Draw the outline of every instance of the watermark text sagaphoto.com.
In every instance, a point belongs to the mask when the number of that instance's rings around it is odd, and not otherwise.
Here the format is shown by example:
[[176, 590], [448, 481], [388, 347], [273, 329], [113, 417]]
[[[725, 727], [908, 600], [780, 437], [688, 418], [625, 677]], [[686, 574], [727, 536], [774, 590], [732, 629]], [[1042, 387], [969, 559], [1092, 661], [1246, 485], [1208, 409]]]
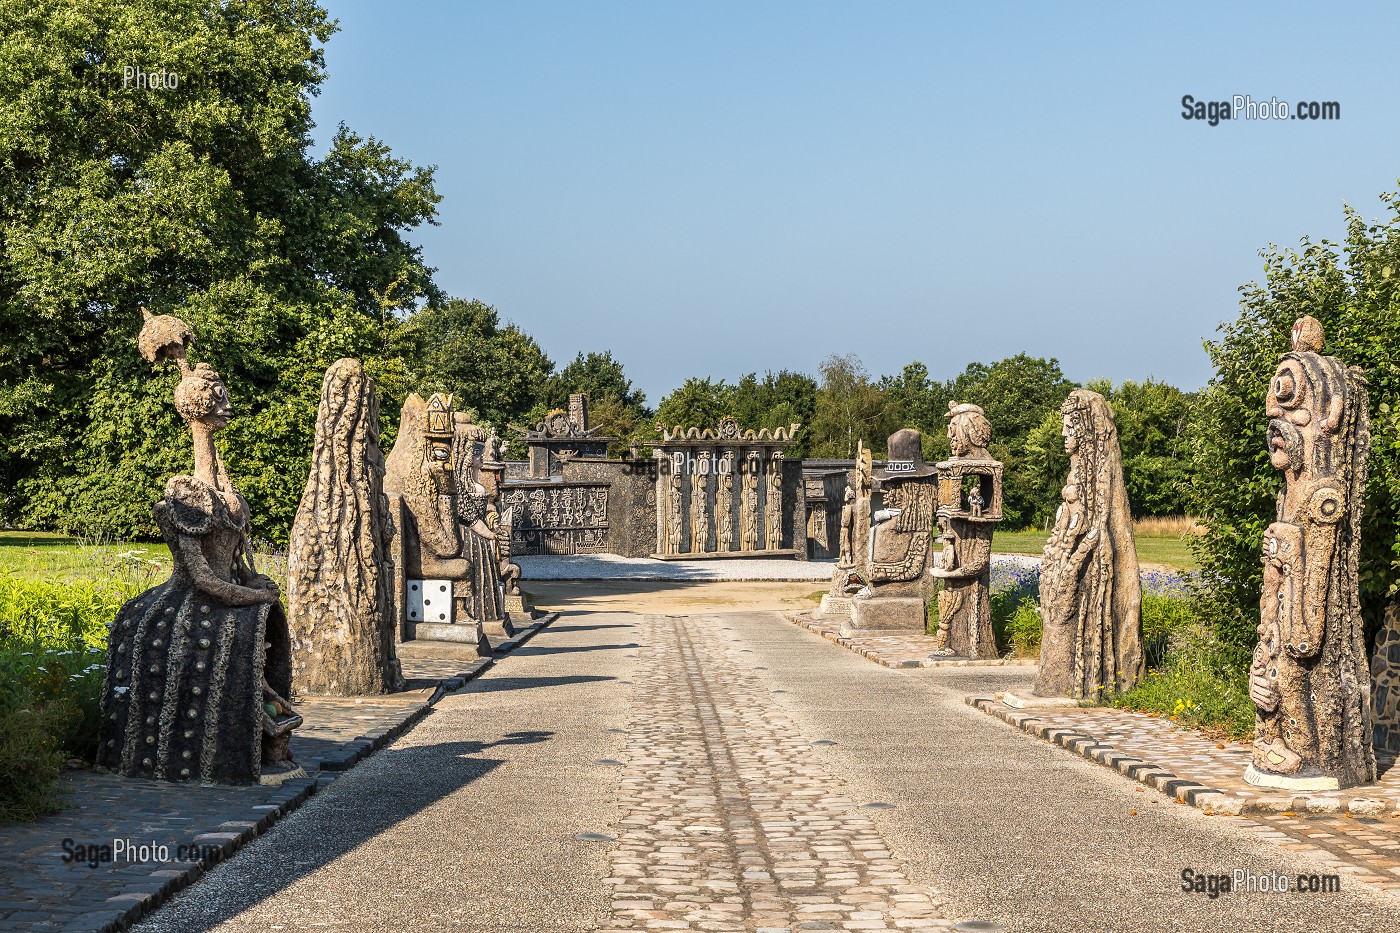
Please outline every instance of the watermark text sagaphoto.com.
[[1317, 121], [1335, 121], [1341, 118], [1340, 102], [1334, 101], [1304, 101], [1293, 104], [1275, 97], [1257, 101], [1250, 96], [1237, 94], [1228, 99], [1204, 101], [1188, 93], [1180, 99], [1182, 119], [1203, 122], [1210, 126], [1216, 126], [1223, 122], [1241, 120], [1253, 121], [1288, 120]]
[[1187, 893], [1202, 894], [1213, 900], [1224, 894], [1247, 893], [1309, 894], [1324, 893], [1336, 893], [1340, 891], [1340, 876], [1336, 874], [1299, 874], [1295, 876], [1276, 871], [1255, 872], [1246, 868], [1236, 868], [1228, 873], [1201, 872], [1189, 867], [1180, 871], [1180, 891]]
[[116, 838], [109, 841], [87, 842], [66, 838], [61, 841], [62, 852], [61, 861], [66, 864], [80, 863], [94, 869], [104, 864], [123, 863], [147, 863], [194, 862], [215, 856], [220, 850], [220, 846], [207, 844], [181, 844], [172, 846], [155, 842]]

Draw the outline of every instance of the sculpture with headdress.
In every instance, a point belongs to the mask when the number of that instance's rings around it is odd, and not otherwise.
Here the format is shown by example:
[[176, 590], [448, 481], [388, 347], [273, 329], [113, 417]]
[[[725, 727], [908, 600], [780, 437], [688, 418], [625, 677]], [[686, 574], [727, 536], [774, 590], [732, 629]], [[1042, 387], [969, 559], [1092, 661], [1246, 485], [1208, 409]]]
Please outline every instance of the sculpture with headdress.
[[255, 570], [249, 536], [249, 507], [230, 479], [214, 443], [215, 434], [227, 425], [233, 411], [222, 379], [206, 361], [191, 367], [185, 357], [193, 335], [183, 320], [143, 311], [145, 322], [137, 344], [151, 364], [174, 359], [182, 376], [173, 396], [177, 412], [190, 426], [194, 442], [194, 474], [171, 477], [153, 514], [173, 557], [172, 577], [123, 605], [112, 626], [101, 698], [103, 720], [97, 765], [129, 776], [223, 784], [274, 783], [305, 773], [290, 760], [289, 735], [302, 720], [286, 699], [291, 693], [290, 638], [277, 584]]

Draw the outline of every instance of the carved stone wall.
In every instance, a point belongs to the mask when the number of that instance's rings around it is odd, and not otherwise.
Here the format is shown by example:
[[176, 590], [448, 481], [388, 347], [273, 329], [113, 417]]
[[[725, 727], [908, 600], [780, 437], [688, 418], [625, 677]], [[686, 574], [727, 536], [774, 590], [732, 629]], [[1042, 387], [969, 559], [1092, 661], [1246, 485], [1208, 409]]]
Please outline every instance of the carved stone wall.
[[655, 499], [657, 507], [653, 556], [669, 559], [732, 555], [781, 555], [807, 559], [807, 521], [801, 461], [787, 460], [783, 451], [792, 444], [799, 425], [768, 431], [741, 431], [733, 419], [724, 419], [718, 429], [665, 430], [663, 441], [653, 446], [657, 465]]
[[599, 458], [575, 458], [562, 463], [563, 475], [551, 481], [507, 479], [502, 488], [502, 510], [513, 508], [511, 551], [512, 555], [607, 553], [636, 557], [652, 554], [657, 533], [656, 464], [653, 460], [615, 460]]

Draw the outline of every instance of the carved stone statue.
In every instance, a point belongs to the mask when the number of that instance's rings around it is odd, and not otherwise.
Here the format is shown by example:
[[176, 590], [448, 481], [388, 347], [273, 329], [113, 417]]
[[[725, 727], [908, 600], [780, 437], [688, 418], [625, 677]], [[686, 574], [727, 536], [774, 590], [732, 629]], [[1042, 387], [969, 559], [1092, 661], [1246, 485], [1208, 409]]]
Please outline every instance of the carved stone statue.
[[383, 487], [384, 461], [378, 445], [379, 402], [373, 383], [356, 360], [343, 359], [330, 366], [323, 383], [310, 474], [290, 535], [288, 608], [291, 627], [293, 675], [300, 693], [345, 696], [375, 695], [402, 689], [403, 681], [395, 651], [396, 608], [393, 565], [388, 551], [394, 532]]
[[[450, 581], [452, 613], [416, 620], [412, 627], [416, 638], [474, 643], [482, 657], [492, 652], [480, 619], [469, 610], [476, 584], [472, 575], [486, 549], [479, 534], [469, 527], [476, 524], [475, 503], [464, 506], [470, 519], [465, 539], [454, 463], [455, 423], [450, 396], [434, 395], [427, 403], [415, 393], [403, 405], [398, 437], [386, 463], [385, 489], [398, 524], [394, 549], [403, 582], [406, 611], [414, 611], [413, 587], [427, 580]], [[494, 558], [494, 537], [489, 551]]]
[[709, 469], [709, 459], [708, 452], [702, 452], [696, 459], [697, 468], [690, 478], [691, 489], [690, 502], [691, 533], [690, 552], [694, 554], [706, 552], [709, 526], [707, 488]]
[[770, 455], [766, 472], [766, 484], [764, 506], [764, 548], [770, 550], [782, 549], [783, 510], [782, 497], [782, 478], [784, 455], [781, 450], [773, 450]]
[[883, 498], [883, 508], [871, 514], [865, 559], [859, 575], [865, 585], [853, 596], [850, 629], [901, 629], [922, 632], [927, 628], [925, 602], [933, 586], [927, 576], [932, 552], [932, 535], [936, 505], [937, 481], [934, 468], [926, 464], [922, 455], [922, 436], [916, 429], [902, 429], [889, 437], [887, 466], [873, 475]]
[[733, 550], [733, 468], [734, 458], [728, 451], [719, 461], [721, 468], [717, 475], [716, 506], [716, 544], [718, 552], [729, 552]]
[[741, 501], [741, 548], [746, 551], [759, 550], [758, 500], [759, 473], [763, 467], [763, 463], [755, 450], [743, 458], [743, 467]]
[[938, 594], [939, 624], [935, 654], [987, 659], [997, 657], [990, 608], [990, 566], [992, 535], [1002, 513], [1002, 465], [987, 452], [992, 432], [983, 410], [977, 405], [949, 402], [949, 435], [952, 457], [938, 464], [938, 524], [942, 547], [937, 564], [928, 572], [943, 583]]
[[681, 554], [684, 524], [682, 487], [683, 479], [681, 472], [672, 466], [666, 476], [667, 484], [667, 505], [666, 514], [667, 554]]
[[504, 605], [497, 531], [488, 521], [494, 497], [481, 481], [482, 466], [488, 435], [484, 429], [472, 423], [465, 413], [455, 412], [454, 417], [453, 455], [457, 516], [460, 523], [464, 555], [470, 563], [471, 570], [465, 604], [467, 614], [482, 623], [484, 630], [491, 634], [509, 635]]
[[185, 355], [193, 336], [182, 320], [169, 316], [153, 316], [146, 311], [138, 346], [149, 363], [173, 358], [182, 375], [175, 393], [175, 408], [191, 428], [194, 441], [194, 473], [172, 477], [153, 514], [173, 557], [172, 578], [124, 604], [111, 628], [106, 672], [101, 692], [102, 728], [96, 764], [128, 776], [227, 784], [276, 783], [305, 773], [291, 761], [288, 748], [291, 731], [303, 721], [286, 699], [291, 691], [290, 638], [277, 584], [254, 569], [249, 535], [250, 507], [232, 483], [215, 446], [214, 435], [228, 424], [232, 410], [223, 381], [206, 361], [190, 368]]
[[1371, 731], [1368, 672], [1357, 578], [1369, 439], [1366, 383], [1360, 371], [1322, 353], [1322, 325], [1306, 315], [1294, 326], [1292, 352], [1283, 355], [1266, 395], [1270, 463], [1285, 475], [1275, 520], [1264, 534], [1260, 635], [1250, 672], [1250, 694], [1257, 711], [1253, 759], [1245, 779], [1256, 785], [1297, 789], [1344, 788], [1373, 781], [1377, 777]]
[[840, 539], [838, 561], [838, 567], [849, 567], [854, 566], [854, 550], [852, 536], [853, 535], [855, 492], [849, 483], [845, 488], [840, 516]]
[[1041, 564], [1040, 602], [1043, 630], [1040, 666], [1033, 692], [1038, 696], [1089, 699], [1130, 690], [1145, 671], [1140, 613], [1141, 587], [1116, 426], [1111, 407], [1101, 395], [1087, 390], [1074, 390], [1061, 407], [1065, 449], [1071, 460], [1069, 476]]

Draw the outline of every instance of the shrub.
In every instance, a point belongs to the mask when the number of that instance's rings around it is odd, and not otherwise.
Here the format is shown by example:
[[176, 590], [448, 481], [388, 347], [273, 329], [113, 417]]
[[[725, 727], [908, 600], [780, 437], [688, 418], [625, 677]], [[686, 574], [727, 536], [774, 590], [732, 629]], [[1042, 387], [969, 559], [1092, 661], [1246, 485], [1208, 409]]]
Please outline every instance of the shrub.
[[0, 577], [0, 819], [32, 819], [58, 807], [58, 777], [66, 758], [92, 759], [95, 755], [100, 724], [100, 688], [103, 675], [107, 627], [124, 601], [137, 593], [131, 580], [80, 581], [68, 584]]
[[1178, 628], [1168, 641], [1161, 666], [1151, 670], [1133, 691], [1107, 700], [1115, 706], [1157, 713], [1187, 726], [1232, 739], [1246, 738], [1253, 733], [1255, 708], [1248, 694], [1248, 652], [1218, 637], [1213, 630], [1200, 623], [1191, 622]]

